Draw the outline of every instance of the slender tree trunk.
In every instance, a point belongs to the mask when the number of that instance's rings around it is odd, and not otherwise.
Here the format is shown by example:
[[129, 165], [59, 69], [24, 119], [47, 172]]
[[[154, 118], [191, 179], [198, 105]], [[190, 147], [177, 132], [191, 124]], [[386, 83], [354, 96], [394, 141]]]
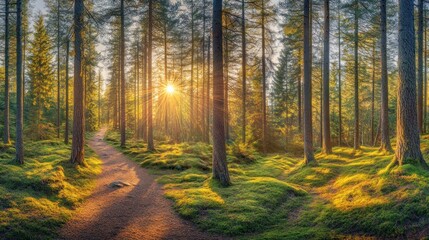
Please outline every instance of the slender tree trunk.
[[74, 11], [74, 36], [75, 40], [74, 47], [75, 54], [74, 59], [74, 107], [73, 130], [72, 148], [71, 161], [74, 164], [78, 164], [83, 165], [84, 163], [85, 130], [84, 103], [83, 97], [84, 91], [84, 85], [82, 77], [83, 72], [82, 65], [82, 57], [84, 53], [83, 39], [84, 21], [84, 0], [75, 0]]
[[262, 11], [261, 15], [262, 19], [262, 136], [263, 152], [266, 153], [267, 151], [267, 116], [266, 97], [266, 64], [265, 53], [266, 49], [265, 36], [265, 10], [264, 1], [262, 1]]
[[190, 121], [191, 125], [190, 128], [191, 140], [193, 137], [195, 124], [194, 121], [194, 91], [193, 87], [194, 81], [194, 54], [195, 56], [194, 49], [194, 34], [195, 36], [194, 27], [194, 0], [192, 0], [191, 13], [191, 70], [190, 89]]
[[65, 76], [66, 80], [65, 85], [65, 106], [66, 110], [65, 117], [65, 127], [64, 140], [65, 144], [68, 144], [69, 142], [69, 55], [70, 41], [71, 40], [67, 39], [66, 48], [66, 71]]
[[359, 58], [358, 54], [359, 32], [358, 33], [359, 27], [359, 1], [355, 0], [355, 4], [354, 23], [354, 149], [358, 149], [360, 148], [359, 135], [360, 128], [359, 123]]
[[120, 130], [121, 134], [121, 147], [125, 147], [126, 143], [126, 99], [125, 78], [125, 33], [124, 4], [124, 0], [121, 0], [121, 56], [120, 54], [121, 60], [121, 67], [120, 65], [121, 73], [121, 77], [120, 75], [121, 83], [121, 109], [120, 113], [121, 117], [120, 116], [121, 128]]
[[[166, 22], [163, 27], [164, 27], [164, 79], [166, 87], [168, 83], [168, 61], [167, 53], [168, 55], [167, 48], [167, 29]], [[165, 109], [165, 134], [169, 135], [168, 134], [168, 99], [166, 95], [165, 104], [166, 104]]]
[[339, 110], [338, 114], [339, 120], [338, 143], [339, 146], [342, 146], [342, 90], [342, 76], [341, 55], [342, 52], [341, 47], [341, 0], [339, 0], [338, 7], [338, 65], [338, 96], [339, 94], [338, 100]]
[[415, 49], [414, 14], [414, 6], [413, 1], [403, 0], [399, 0], [399, 23], [398, 52], [398, 65], [399, 75], [397, 87], [398, 91], [397, 110], [397, 140], [394, 164], [398, 165], [409, 164], [420, 165], [427, 169], [428, 165], [423, 158], [420, 148], [420, 140], [419, 129], [417, 123], [416, 92]]
[[386, 0], [380, 0], [381, 12], [381, 44], [381, 101], [380, 122], [379, 127], [380, 125], [381, 143], [380, 150], [391, 152], [393, 151], [390, 142], [389, 132], [388, 101], [388, 84], [387, 61], [387, 34], [386, 27], [387, 23], [386, 6]]
[[60, 87], [61, 89], [60, 82], [60, 2], [61, 1], [57, 0], [57, 138], [60, 138], [60, 129], [61, 125], [60, 112]]
[[210, 44], [211, 46], [210, 35], [208, 38], [208, 53], [207, 76], [207, 88], [206, 92], [207, 104], [207, 113], [206, 111], [207, 116], [206, 118], [207, 124], [206, 122], [207, 127], [206, 136], [208, 144], [210, 142], [209, 138], [210, 126], [210, 106], [211, 108], [210, 101], [210, 87], [211, 83], [210, 74], [211, 52], [210, 51], [211, 49]]
[[206, 33], [206, 0], [203, 0], [203, 22], [202, 43], [202, 75], [203, 79], [202, 94], [202, 131], [203, 141], [208, 142], [208, 139], [206, 134], [208, 126], [206, 124], [206, 112], [207, 108], [206, 101], [206, 95], [205, 97], [207, 87], [206, 70], [205, 54], [206, 42], [206, 37], [205, 39]]
[[423, 113], [423, 132], [426, 133], [427, 133], [427, 56], [427, 22], [426, 15], [427, 17], [427, 12], [425, 9], [424, 14], [424, 59], [424, 94]]
[[[136, 59], [137, 63], [136, 70], [136, 81], [137, 79], [136, 88], [136, 131], [137, 139], [140, 139], [141, 137], [141, 131], [142, 123], [141, 125], [140, 111], [139, 113], [140, 107], [140, 44], [138, 40], [137, 40], [137, 44], [136, 49], [137, 47]], [[138, 35], [137, 38], [138, 39]]]
[[16, 75], [17, 97], [17, 101], [16, 124], [16, 161], [20, 164], [24, 164], [24, 155], [23, 132], [23, 96], [24, 92], [23, 85], [22, 65], [23, 61], [22, 56], [22, 0], [17, 0], [16, 5], [17, 16], [16, 29]]
[[226, 159], [226, 150], [224, 124], [225, 124], [224, 117], [224, 92], [223, 69], [223, 52], [222, 43], [223, 39], [222, 34], [222, 0], [213, 0], [213, 20], [212, 24], [213, 38], [213, 70], [214, 74], [213, 95], [214, 99], [213, 114], [214, 119], [213, 120], [213, 178], [220, 181], [223, 186], [227, 186], [230, 185], [230, 179]]
[[9, 89], [9, 0], [5, 0], [5, 61], [5, 92], [4, 99], [5, 97], [4, 124], [4, 128], [3, 143], [6, 144], [10, 144], [10, 110]]
[[422, 133], [423, 127], [423, 14], [424, 0], [418, 0], [418, 67], [417, 90], [417, 115], [418, 125], [420, 133]]
[[311, 73], [312, 69], [311, 62], [311, 27], [310, 18], [311, 20], [310, 1], [312, 0], [304, 0], [304, 66], [303, 97], [303, 113], [304, 131], [303, 135], [304, 143], [304, 159], [306, 164], [308, 164], [315, 161], [313, 149], [312, 118], [312, 92]]
[[102, 82], [101, 77], [101, 72], [99, 69], [98, 79], [99, 77], [98, 82], [98, 126], [100, 129], [101, 125], [101, 80]]
[[225, 55], [224, 59], [225, 65], [225, 77], [224, 92], [225, 98], [224, 96], [225, 102], [225, 107], [224, 111], [225, 119], [225, 137], [227, 141], [228, 141], [230, 137], [229, 134], [229, 99], [228, 95], [229, 91], [229, 51], [228, 32], [228, 26], [226, 26], [225, 31], [225, 35], [227, 36], [224, 36], [225, 40], [225, 47], [224, 45], [225, 51]]
[[375, 143], [374, 142], [374, 138], [375, 116], [375, 66], [376, 68], [375, 63], [376, 59], [375, 58], [376, 53], [375, 52], [375, 41], [373, 42], [372, 57], [372, 71], [371, 90], [371, 144]]
[[246, 79], [246, 68], [247, 62], [246, 41], [246, 28], [245, 7], [245, 2], [246, 1], [242, 0], [241, 3], [242, 18], [241, 25], [242, 48], [242, 143], [245, 144], [246, 142], [246, 99], [247, 95], [246, 90], [247, 92]]
[[[298, 64], [299, 73], [300, 73], [298, 77], [297, 84], [298, 106], [298, 129], [301, 134], [302, 130], [302, 86], [304, 74], [303, 73], [303, 66], [301, 65], [301, 61], [298, 61], [299, 66]], [[297, 51], [299, 51], [299, 57], [300, 57], [304, 56], [302, 54], [301, 48]]]
[[325, 11], [324, 20], [324, 50], [323, 73], [323, 140], [323, 144], [322, 148], [324, 152], [328, 154], [332, 153], [331, 139], [330, 124], [330, 100], [329, 102], [330, 94], [329, 96], [330, 90], [329, 82], [330, 72], [330, 17], [329, 10], [330, 12], [329, 4], [329, 0], [324, 0], [324, 13]]
[[148, 52], [147, 47], [147, 34], [144, 35], [143, 57], [143, 63], [142, 61], [143, 67], [143, 77], [142, 88], [143, 94], [142, 92], [143, 110], [142, 108], [143, 114], [143, 119], [142, 123], [143, 123], [142, 129], [143, 127], [143, 131], [142, 133], [144, 141], [148, 142], [148, 133], [147, 135], [148, 129], [147, 125], [148, 119], [148, 102], [147, 91], [148, 93], [147, 86], [147, 73], [148, 71], [147, 66], [148, 62], [147, 55]]
[[148, 147], [147, 145], [148, 151], [154, 151], [155, 149], [153, 141], [153, 115], [152, 117], [153, 111], [152, 109], [153, 105], [153, 99], [152, 78], [152, 53], [153, 31], [153, 2], [152, 0], [148, 0], [149, 2], [149, 11], [148, 15], [149, 15], [148, 49], [147, 48], [148, 62], [148, 116]]

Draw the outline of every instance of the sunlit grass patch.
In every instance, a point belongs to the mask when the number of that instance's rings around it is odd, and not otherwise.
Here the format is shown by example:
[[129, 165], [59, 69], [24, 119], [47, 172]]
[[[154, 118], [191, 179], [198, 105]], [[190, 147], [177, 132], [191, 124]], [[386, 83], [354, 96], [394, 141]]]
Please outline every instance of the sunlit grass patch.
[[[176, 144], [158, 143], [156, 153], [146, 153], [144, 144], [139, 142], [133, 143], [123, 151], [145, 166], [154, 169], [160, 169], [158, 181], [164, 185], [166, 196], [174, 201], [174, 207], [178, 213], [196, 223], [200, 227], [209, 231], [238, 237], [244, 239], [341, 239], [345, 238], [362, 239], [420, 238], [423, 230], [429, 226], [429, 173], [421, 168], [409, 165], [394, 168], [388, 174], [383, 172], [393, 158], [394, 154], [380, 151], [375, 147], [363, 147], [359, 150], [345, 147], [335, 147], [332, 154], [316, 153], [317, 164], [310, 166], [303, 165], [303, 159], [292, 154], [261, 155], [241, 146], [230, 146], [227, 158], [233, 185], [225, 189], [211, 179], [211, 147], [203, 143], [190, 143]], [[425, 136], [422, 140], [422, 151], [428, 158], [429, 150], [429, 138]], [[111, 140], [112, 144], [117, 145], [116, 140]]]
[[0, 158], [0, 238], [13, 239], [52, 239], [56, 237], [56, 229], [69, 219], [74, 209], [90, 194], [94, 186], [94, 177], [101, 172], [100, 161], [90, 149], [86, 150], [88, 167], [76, 167], [68, 163], [70, 147], [57, 140], [48, 140], [50, 141], [29, 142], [25, 144], [26, 162], [23, 166], [17, 165], [13, 162], [14, 151], [4, 151]]

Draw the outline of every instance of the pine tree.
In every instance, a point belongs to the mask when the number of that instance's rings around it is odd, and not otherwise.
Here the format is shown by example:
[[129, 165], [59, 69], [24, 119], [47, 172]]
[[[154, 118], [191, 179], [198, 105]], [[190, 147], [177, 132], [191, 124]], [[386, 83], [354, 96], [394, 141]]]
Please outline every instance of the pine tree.
[[36, 139], [47, 138], [41, 134], [47, 130], [44, 126], [44, 112], [51, 106], [52, 102], [53, 77], [52, 58], [51, 52], [52, 45], [45, 26], [44, 17], [39, 15], [34, 26], [34, 36], [32, 41], [30, 42], [28, 72], [30, 80], [29, 92], [29, 96], [31, 107], [31, 116], [33, 116], [35, 126], [32, 129], [36, 131], [35, 135]]

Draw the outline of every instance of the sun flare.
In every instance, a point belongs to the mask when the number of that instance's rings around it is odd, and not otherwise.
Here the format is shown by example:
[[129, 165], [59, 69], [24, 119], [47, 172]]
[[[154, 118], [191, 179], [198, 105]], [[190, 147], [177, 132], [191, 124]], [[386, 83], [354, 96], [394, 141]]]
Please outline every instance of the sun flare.
[[170, 84], [169, 83], [166, 87], [165, 92], [166, 90], [166, 93], [170, 94], [174, 94], [176, 90], [175, 89], [174, 85]]

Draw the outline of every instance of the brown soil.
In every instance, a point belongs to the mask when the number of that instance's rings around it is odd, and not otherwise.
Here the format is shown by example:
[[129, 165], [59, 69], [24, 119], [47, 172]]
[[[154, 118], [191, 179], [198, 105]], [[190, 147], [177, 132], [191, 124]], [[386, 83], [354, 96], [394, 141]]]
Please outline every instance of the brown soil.
[[[172, 202], [164, 198], [162, 188], [147, 171], [134, 162], [130, 160], [111, 146], [102, 140], [107, 129], [103, 129], [99, 132], [89, 141], [89, 145], [100, 157], [103, 162], [102, 172], [97, 178], [94, 192], [77, 211], [73, 218], [60, 230], [60, 239], [82, 240], [93, 239], [159, 239], [225, 239], [225, 238], [203, 232], [195, 227], [192, 223], [182, 219], [172, 210]], [[118, 180], [132, 184], [121, 188], [110, 188], [109, 184]]]

